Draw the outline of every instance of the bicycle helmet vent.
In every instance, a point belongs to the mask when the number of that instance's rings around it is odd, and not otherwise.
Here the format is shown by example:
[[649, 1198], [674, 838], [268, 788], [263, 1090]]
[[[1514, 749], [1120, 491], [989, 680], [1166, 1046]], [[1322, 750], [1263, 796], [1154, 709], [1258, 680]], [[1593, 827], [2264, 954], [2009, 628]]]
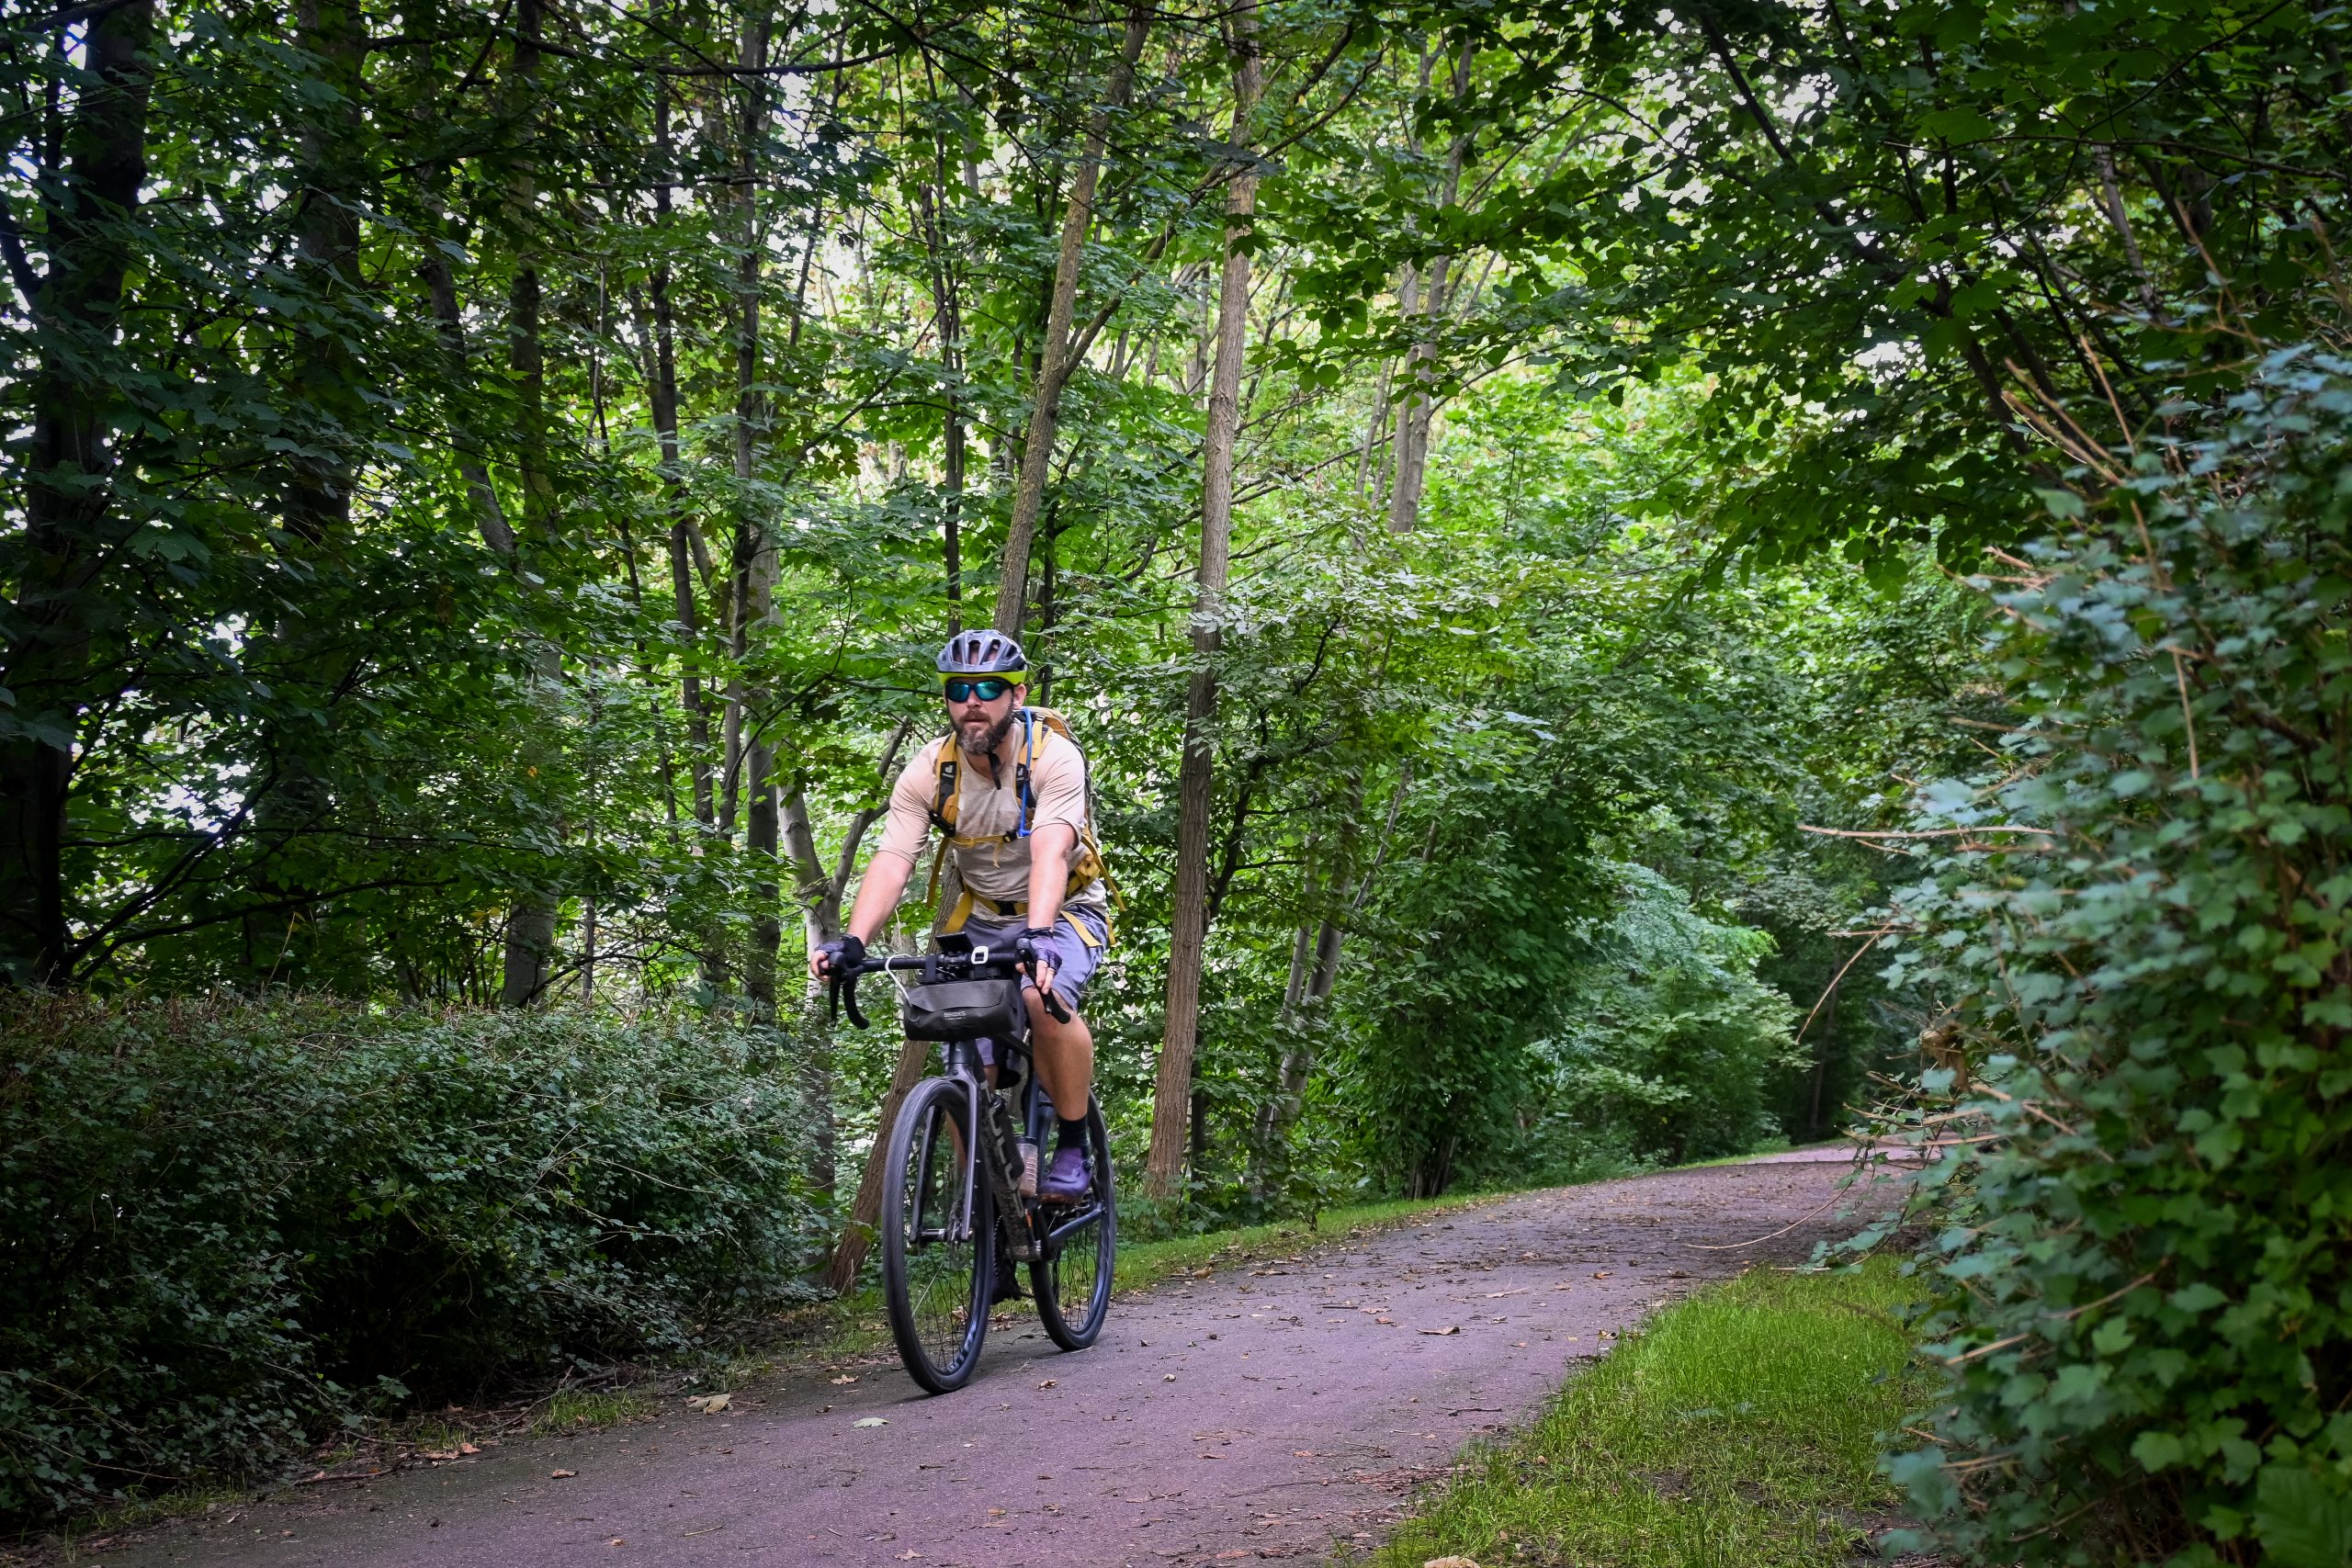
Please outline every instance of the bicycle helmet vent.
[[962, 633], [950, 639], [935, 660], [941, 675], [1019, 675], [1025, 672], [1025, 657], [1017, 640], [994, 631], [977, 630]]

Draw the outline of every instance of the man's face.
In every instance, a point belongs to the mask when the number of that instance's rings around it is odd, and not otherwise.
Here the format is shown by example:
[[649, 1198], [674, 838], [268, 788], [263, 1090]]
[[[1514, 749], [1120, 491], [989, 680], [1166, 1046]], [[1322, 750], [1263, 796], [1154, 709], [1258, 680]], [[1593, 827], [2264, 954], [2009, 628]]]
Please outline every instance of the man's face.
[[992, 700], [983, 700], [977, 691], [970, 692], [963, 702], [949, 700], [946, 705], [959, 743], [966, 751], [977, 757], [993, 750], [1010, 729], [1013, 717], [1025, 695], [1025, 687], [1012, 686]]

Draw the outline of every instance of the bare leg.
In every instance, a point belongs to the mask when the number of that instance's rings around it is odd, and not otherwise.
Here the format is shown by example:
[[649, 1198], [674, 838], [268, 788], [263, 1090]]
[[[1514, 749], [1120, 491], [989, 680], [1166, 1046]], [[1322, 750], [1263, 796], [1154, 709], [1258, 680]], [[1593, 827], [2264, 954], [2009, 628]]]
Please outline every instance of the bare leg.
[[1073, 1121], [1084, 1118], [1089, 1104], [1093, 1064], [1093, 1041], [1083, 1017], [1073, 1009], [1070, 1022], [1059, 1022], [1045, 1011], [1035, 987], [1024, 987], [1023, 996], [1030, 1013], [1035, 1060], [1038, 1077], [1053, 1103], [1057, 1115]]

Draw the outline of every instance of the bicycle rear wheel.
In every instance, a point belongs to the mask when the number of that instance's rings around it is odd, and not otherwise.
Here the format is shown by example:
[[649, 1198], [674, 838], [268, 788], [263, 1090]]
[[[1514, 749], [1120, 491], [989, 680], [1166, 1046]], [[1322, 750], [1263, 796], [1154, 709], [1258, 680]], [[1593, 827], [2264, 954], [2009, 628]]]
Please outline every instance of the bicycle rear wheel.
[[1031, 1265], [1031, 1281], [1043, 1325], [1057, 1345], [1069, 1352], [1093, 1345], [1106, 1318], [1113, 1282], [1115, 1250], [1115, 1217], [1112, 1168], [1105, 1129], [1098, 1106], [1091, 1102], [1086, 1122], [1093, 1177], [1091, 1191], [1078, 1204], [1044, 1206], [1049, 1238], [1043, 1259]]
[[976, 1166], [967, 1085], [954, 1078], [933, 1078], [919, 1084], [908, 1098], [890, 1134], [882, 1206], [884, 1294], [893, 1337], [904, 1365], [916, 1382], [933, 1394], [950, 1392], [969, 1380], [986, 1336], [993, 1272], [991, 1192]]

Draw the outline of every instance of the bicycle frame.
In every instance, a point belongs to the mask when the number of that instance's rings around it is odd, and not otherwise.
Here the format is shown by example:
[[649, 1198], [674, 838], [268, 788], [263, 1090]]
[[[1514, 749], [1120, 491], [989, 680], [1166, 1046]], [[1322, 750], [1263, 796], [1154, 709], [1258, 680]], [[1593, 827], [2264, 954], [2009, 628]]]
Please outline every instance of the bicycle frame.
[[[994, 1069], [1000, 1080], [1013, 1074], [1013, 1082], [990, 1085], [972, 1040], [944, 1041], [944, 1076], [960, 1081], [966, 1089], [967, 1124], [975, 1130], [978, 1157], [966, 1161], [961, 1212], [967, 1218], [974, 1210], [972, 1185], [984, 1164], [1009, 1235], [1011, 1258], [1029, 1263], [1053, 1257], [1065, 1237], [1099, 1217], [1101, 1203], [1089, 1201], [1040, 1228], [1044, 1206], [1035, 1196], [1020, 1191], [1020, 1155], [1006, 1144], [1020, 1140], [1042, 1149], [1051, 1109], [1035, 1076], [1031, 1043], [1024, 1029], [1019, 1037], [996, 1041], [999, 1058]], [[860, 972], [912, 976], [922, 983], [993, 976], [1010, 978], [1012, 973], [985, 947], [967, 951], [869, 960]], [[832, 995], [858, 1028], [868, 1026], [856, 1000], [854, 974], [836, 980]], [[1017, 1115], [1012, 1140], [999, 1137], [1005, 1124], [993, 1111], [1011, 1097], [1010, 1113]], [[963, 1240], [959, 1235], [923, 1232], [923, 1240]]]

